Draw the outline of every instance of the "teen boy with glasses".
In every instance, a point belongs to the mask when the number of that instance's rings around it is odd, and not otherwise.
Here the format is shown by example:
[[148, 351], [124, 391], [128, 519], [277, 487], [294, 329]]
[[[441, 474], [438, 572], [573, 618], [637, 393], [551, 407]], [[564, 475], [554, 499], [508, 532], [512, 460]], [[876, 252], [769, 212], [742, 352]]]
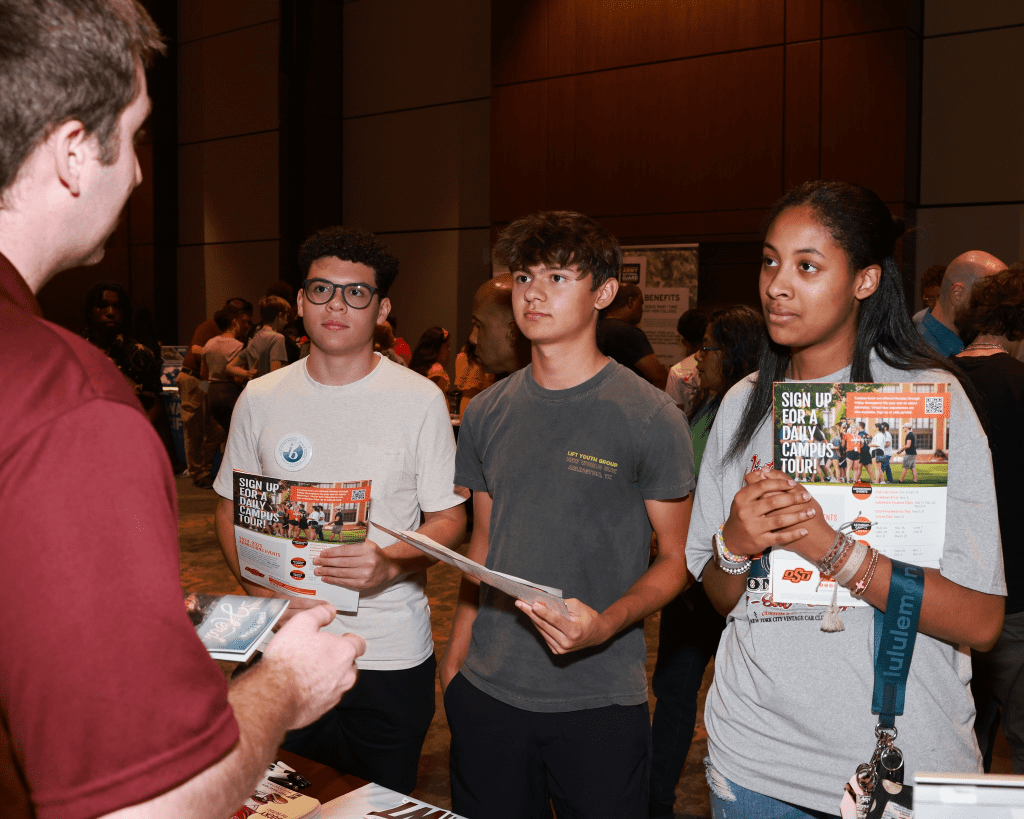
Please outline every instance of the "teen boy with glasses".
[[[463, 501], [453, 488], [455, 445], [444, 395], [425, 379], [373, 352], [373, 331], [389, 314], [388, 290], [398, 271], [398, 260], [368, 232], [338, 227], [323, 229], [302, 243], [298, 261], [306, 278], [298, 296], [298, 311], [311, 342], [310, 356], [249, 383], [236, 406], [224, 462], [214, 488], [222, 496], [217, 513], [218, 534], [229, 565], [250, 594], [271, 595], [269, 591], [247, 583], [239, 574], [232, 520], [232, 470], [303, 481], [328, 482], [371, 480], [370, 519], [397, 530], [416, 530], [451, 548], [461, 544], [465, 528]], [[404, 793], [413, 791], [421, 746], [434, 712], [435, 662], [425, 587], [425, 570], [434, 560], [371, 527], [366, 542], [333, 546], [314, 559], [315, 573], [326, 582], [360, 591], [358, 613], [339, 613], [328, 630], [356, 633], [365, 639], [368, 649], [359, 662], [359, 679], [344, 701], [311, 726], [290, 733], [284, 748]], [[293, 463], [282, 453], [298, 439], [308, 454]]]

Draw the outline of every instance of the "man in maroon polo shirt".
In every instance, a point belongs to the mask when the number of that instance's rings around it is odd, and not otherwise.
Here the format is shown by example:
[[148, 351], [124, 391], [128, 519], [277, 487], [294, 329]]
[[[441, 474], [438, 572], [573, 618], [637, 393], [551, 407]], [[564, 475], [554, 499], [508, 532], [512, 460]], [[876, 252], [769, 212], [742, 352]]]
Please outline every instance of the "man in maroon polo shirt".
[[[287, 730], [308, 724], [334, 705], [355, 679], [354, 659], [364, 649], [361, 638], [318, 633], [335, 613], [322, 606], [299, 613], [277, 634], [260, 664], [229, 687], [203, 647], [186, 615], [180, 588], [174, 484], [162, 446], [126, 381], [102, 353], [83, 339], [42, 319], [35, 294], [57, 271], [98, 261], [128, 196], [141, 179], [133, 142], [150, 109], [142, 63], [162, 46], [154, 23], [134, 0], [0, 0], [0, 347], [0, 513], [8, 523], [0, 532], [0, 562], [8, 572], [0, 618], [0, 790], [3, 816], [78, 819], [100, 816], [228, 816], [252, 789]], [[60, 509], [65, 531], [54, 538], [31, 538], [14, 521], [41, 502]]]

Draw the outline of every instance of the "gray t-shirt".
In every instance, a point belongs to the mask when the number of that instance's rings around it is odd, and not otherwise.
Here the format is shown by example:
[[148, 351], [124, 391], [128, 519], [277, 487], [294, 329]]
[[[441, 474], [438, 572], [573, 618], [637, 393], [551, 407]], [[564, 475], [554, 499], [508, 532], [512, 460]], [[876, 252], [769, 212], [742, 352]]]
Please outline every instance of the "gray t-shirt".
[[[420, 513], [452, 508], [465, 500], [454, 492], [454, 439], [445, 398], [433, 384], [403, 367], [378, 357], [376, 367], [361, 380], [341, 387], [321, 384], [308, 375], [307, 358], [248, 383], [235, 407], [227, 447], [214, 487], [221, 497], [232, 498], [232, 470], [301, 481], [330, 482], [371, 479], [370, 519], [396, 530], [416, 530], [420, 525]], [[361, 595], [357, 615], [339, 614], [326, 629], [335, 633], [354, 632], [366, 639], [367, 651], [357, 662], [359, 668], [381, 670], [412, 668], [426, 660], [434, 650], [425, 588], [426, 572], [403, 577], [374, 595]], [[310, 456], [293, 465], [281, 457], [282, 446], [300, 436]], [[384, 549], [396, 540], [371, 525], [367, 536]]]
[[[600, 612], [622, 596], [648, 567], [651, 527], [644, 501], [680, 498], [690, 493], [695, 483], [689, 434], [684, 418], [667, 395], [613, 361], [595, 376], [572, 389], [545, 390], [532, 378], [532, 365], [493, 385], [471, 401], [463, 417], [456, 461], [456, 484], [493, 495], [486, 566], [534, 582], [562, 589], [565, 597], [575, 597]], [[553, 655], [527, 617], [515, 608], [513, 598], [483, 584], [468, 657], [461, 672], [483, 692], [517, 708], [537, 712], [558, 712], [646, 702], [645, 645], [641, 622], [629, 627], [605, 644], [563, 656]]]
[[226, 366], [234, 361], [242, 347], [242, 343], [235, 338], [219, 335], [209, 340], [203, 349], [203, 359], [207, 367], [210, 382], [229, 381], [233, 380], [226, 374]]
[[[854, 608], [842, 612], [845, 631], [827, 634], [820, 629], [824, 606], [773, 603], [766, 556], [755, 562], [748, 579], [748, 590], [729, 615], [716, 658], [715, 675], [707, 699], [705, 719], [712, 762], [730, 781], [773, 798], [837, 814], [843, 785], [873, 751], [876, 716], [871, 713], [873, 678], [873, 607]], [[874, 382], [949, 382], [952, 395], [946, 525], [941, 574], [956, 584], [989, 594], [1005, 594], [991, 461], [986, 437], [960, 384], [947, 371], [896, 371], [872, 355], [870, 365]], [[971, 677], [970, 651], [919, 633], [907, 685], [905, 713], [896, 719], [899, 746], [905, 754], [906, 781], [911, 783], [915, 771], [981, 772], [981, 760], [972, 728], [975, 711], [968, 685]], [[772, 424], [767, 419], [738, 459], [724, 460], [756, 379], [756, 373], [735, 386], [723, 400], [705, 452], [688, 535], [687, 558], [690, 571], [699, 578], [712, 555], [712, 535], [729, 514], [733, 496], [742, 486], [745, 472], [772, 462]], [[849, 367], [818, 381], [848, 382]]]
[[271, 372], [270, 366], [273, 361], [288, 363], [284, 336], [268, 325], [263, 325], [255, 334], [243, 350], [239, 353], [235, 365], [250, 370], [254, 365], [257, 370], [257, 378]]

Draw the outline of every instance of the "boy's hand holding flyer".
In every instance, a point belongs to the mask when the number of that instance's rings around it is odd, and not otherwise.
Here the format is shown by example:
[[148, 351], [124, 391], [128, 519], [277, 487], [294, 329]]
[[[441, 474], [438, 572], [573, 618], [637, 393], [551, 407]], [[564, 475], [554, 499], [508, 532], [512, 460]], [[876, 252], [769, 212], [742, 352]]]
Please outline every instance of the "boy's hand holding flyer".
[[314, 573], [314, 561], [324, 550], [343, 543], [358, 543], [366, 540], [368, 511], [371, 495], [370, 480], [339, 483], [312, 483], [273, 478], [236, 471], [233, 475], [234, 523], [240, 572], [246, 580], [269, 590], [310, 601], [327, 601], [340, 611], [352, 613], [358, 610], [359, 592], [327, 582]]

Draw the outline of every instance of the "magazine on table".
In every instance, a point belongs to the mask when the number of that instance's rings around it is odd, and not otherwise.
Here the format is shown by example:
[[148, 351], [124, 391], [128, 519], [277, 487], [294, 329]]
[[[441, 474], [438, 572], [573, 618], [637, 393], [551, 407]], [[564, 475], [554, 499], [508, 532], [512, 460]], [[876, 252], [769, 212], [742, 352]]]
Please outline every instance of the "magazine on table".
[[376, 819], [383, 816], [389, 819], [465, 819], [459, 815], [445, 809], [437, 807], [389, 789], [375, 783], [371, 783], [324, 804], [322, 808], [322, 819]]
[[344, 543], [356, 543], [366, 540], [368, 515], [371, 498], [371, 482], [367, 480], [326, 483], [305, 482], [261, 476], [235, 470], [233, 474], [234, 526], [240, 572], [247, 581], [277, 592], [305, 599], [326, 601], [340, 611], [354, 613], [358, 608], [359, 592], [328, 583], [314, 573], [313, 560], [325, 549]]
[[321, 816], [322, 805], [316, 798], [297, 792], [298, 788], [305, 787], [311, 784], [284, 762], [278, 761], [270, 764], [261, 780], [240, 808], [231, 815], [230, 819], [245, 819], [250, 816], [268, 817], [270, 819], [316, 819]]
[[288, 607], [288, 601], [283, 599], [234, 595], [204, 594], [193, 592], [186, 595], [185, 602], [186, 609], [198, 635], [214, 659], [237, 662], [246, 662], [257, 649], [261, 649], [272, 636], [274, 627]]
[[425, 553], [459, 569], [469, 575], [531, 605], [538, 601], [568, 619], [569, 615], [561, 590], [533, 583], [516, 577], [492, 570], [434, 541], [425, 535], [415, 532], [391, 530], [372, 520], [373, 526], [390, 535], [421, 550]]
[[[944, 543], [948, 468], [948, 440], [951, 397], [947, 383], [849, 383], [781, 382], [774, 384], [774, 468], [803, 484], [821, 506], [825, 521], [834, 529], [847, 533], [890, 558], [925, 567], [938, 568]], [[836, 582], [830, 577], [822, 577], [816, 567], [789, 550], [777, 548], [770, 553], [772, 595], [775, 602], [828, 605]], [[907, 442], [905, 425], [909, 425], [915, 447], [920, 450], [923, 436], [930, 435], [932, 446], [927, 449], [926, 459], [916, 456], [916, 464], [899, 451]], [[868, 606], [839, 587], [838, 606]], [[845, 477], [835, 468], [845, 450]]]

